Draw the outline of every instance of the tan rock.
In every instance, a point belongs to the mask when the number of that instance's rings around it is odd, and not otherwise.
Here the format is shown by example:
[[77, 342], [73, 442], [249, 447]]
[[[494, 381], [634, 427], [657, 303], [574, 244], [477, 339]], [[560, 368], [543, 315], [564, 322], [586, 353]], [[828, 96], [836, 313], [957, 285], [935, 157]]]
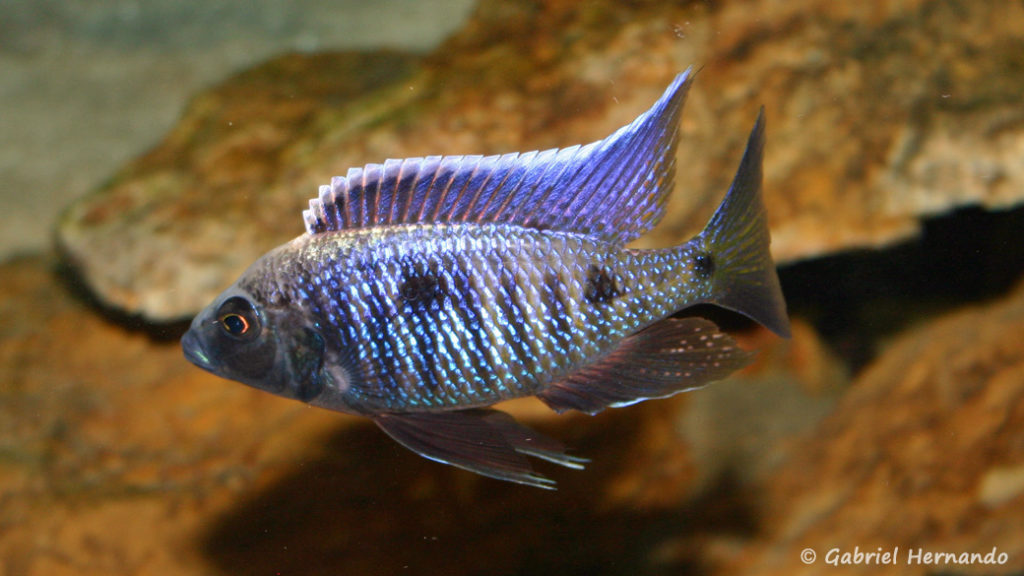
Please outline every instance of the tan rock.
[[[1024, 483], [1021, 470], [1024, 463], [1024, 283], [1011, 296], [990, 305], [973, 307], [911, 330], [894, 341], [857, 380], [829, 418], [797, 448], [769, 482], [761, 497], [764, 516], [761, 532], [737, 562], [727, 563], [721, 573], [780, 574], [832, 574], [836, 567], [825, 562], [830, 549], [850, 552], [900, 549], [894, 564], [885, 563], [886, 569], [901, 574], [965, 573], [1004, 574], [1024, 569]], [[914, 563], [911, 552], [988, 553], [994, 548], [1007, 556], [1006, 564], [962, 566]], [[880, 571], [878, 562], [844, 566], [845, 572], [871, 574]], [[815, 550], [818, 559], [809, 565], [800, 560], [803, 549]]]
[[120, 172], [110, 184], [68, 209], [57, 233], [64, 254], [95, 293], [110, 306], [156, 321], [192, 315], [266, 249], [303, 232], [299, 212], [320, 185], [352, 166], [387, 158], [432, 154], [494, 153], [577, 144], [603, 137], [644, 110], [679, 71], [692, 64], [703, 67], [683, 117], [677, 189], [664, 222], [644, 243], [664, 245], [681, 241], [701, 226], [729, 183], [759, 104], [768, 108], [766, 189], [776, 257], [783, 262], [861, 246], [880, 246], [914, 235], [922, 217], [970, 203], [996, 208], [1019, 204], [1024, 196], [1024, 116], [1019, 103], [1024, 75], [1017, 73], [1024, 9], [1019, 3], [871, 1], [847, 5], [817, 0], [766, 0], [750, 3], [549, 2], [529, 4], [507, 0], [482, 3], [465, 27], [417, 68], [413, 59], [394, 55], [287, 56], [231, 79], [195, 100], [163, 144]]
[[[670, 554], [659, 561], [657, 547], [680, 527], [701, 533], [722, 514], [714, 501], [704, 509], [702, 491], [712, 490], [727, 466], [746, 480], [762, 478], [785, 451], [785, 438], [812, 425], [831, 401], [823, 391], [835, 384], [836, 369], [807, 325], [795, 323], [795, 340], [760, 342], [765, 332], [743, 335], [743, 344], [763, 347], [756, 364], [732, 381], [716, 383], [698, 392], [590, 416], [554, 414], [535, 399], [518, 400], [501, 406], [525, 422], [565, 441], [575, 454], [593, 459], [582, 472], [538, 462], [538, 468], [560, 482], [556, 493], [491, 480], [427, 460], [397, 445], [368, 421], [316, 409], [212, 376], [187, 363], [169, 327], [155, 332], [126, 331], [122, 324], [96, 316], [94, 309], [77, 301], [53, 272], [51, 260], [33, 259], [0, 265], [0, 529], [0, 572], [21, 575], [256, 573], [270, 567], [282, 573], [334, 573], [340, 564], [348, 574], [404, 574], [418, 566], [418, 573], [554, 572], [576, 573], [650, 557], [651, 567], [678, 563]], [[752, 447], [747, 439], [752, 430], [759, 436]], [[1005, 478], [994, 491], [1005, 494]]]
[[53, 273], [53, 263], [34, 259], [0, 265], [0, 497], [0, 573], [24, 575], [99, 574], [197, 574], [210, 572], [194, 540], [205, 524], [255, 482], [273, 477], [275, 470], [308, 456], [301, 447], [315, 446], [327, 423], [335, 428], [354, 419], [310, 411], [300, 404], [277, 402], [275, 398], [216, 379], [187, 364], [176, 341], [160, 341], [142, 332], [126, 332], [123, 327], [98, 317], [92, 309], [75, 301]]

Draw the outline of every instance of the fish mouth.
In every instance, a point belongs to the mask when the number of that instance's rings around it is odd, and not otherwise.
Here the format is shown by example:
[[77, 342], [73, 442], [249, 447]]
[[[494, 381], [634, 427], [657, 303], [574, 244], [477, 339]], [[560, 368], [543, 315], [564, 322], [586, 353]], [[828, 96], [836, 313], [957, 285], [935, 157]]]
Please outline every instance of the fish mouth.
[[210, 372], [214, 372], [215, 366], [209, 355], [205, 352], [200, 339], [194, 331], [190, 329], [181, 339], [181, 343], [186, 359], [201, 368]]

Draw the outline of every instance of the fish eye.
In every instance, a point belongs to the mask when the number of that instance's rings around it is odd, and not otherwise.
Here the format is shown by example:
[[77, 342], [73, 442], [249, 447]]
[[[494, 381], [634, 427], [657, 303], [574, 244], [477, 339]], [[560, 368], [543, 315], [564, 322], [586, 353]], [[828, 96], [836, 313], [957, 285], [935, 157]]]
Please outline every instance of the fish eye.
[[250, 328], [248, 321], [242, 316], [238, 314], [230, 313], [221, 318], [221, 324], [228, 333], [234, 336], [241, 336], [247, 333]]
[[259, 335], [261, 327], [256, 311], [250, 302], [244, 298], [235, 296], [225, 301], [218, 310], [218, 323], [226, 334], [236, 339], [243, 340], [249, 340]]

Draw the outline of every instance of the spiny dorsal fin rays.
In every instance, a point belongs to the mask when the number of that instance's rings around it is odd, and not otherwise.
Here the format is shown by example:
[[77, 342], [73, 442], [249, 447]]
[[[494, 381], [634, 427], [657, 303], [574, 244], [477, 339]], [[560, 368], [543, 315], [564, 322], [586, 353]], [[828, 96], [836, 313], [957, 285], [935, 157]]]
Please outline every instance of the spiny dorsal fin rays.
[[312, 234], [363, 227], [421, 223], [503, 223], [586, 234], [616, 243], [626, 243], [652, 228], [663, 215], [665, 202], [674, 182], [675, 155], [680, 112], [693, 76], [689, 69], [675, 79], [660, 99], [646, 112], [605, 139], [593, 143], [543, 151], [486, 156], [434, 156], [396, 160], [350, 169], [345, 177], [335, 177], [329, 186], [322, 186], [304, 216], [307, 231]]

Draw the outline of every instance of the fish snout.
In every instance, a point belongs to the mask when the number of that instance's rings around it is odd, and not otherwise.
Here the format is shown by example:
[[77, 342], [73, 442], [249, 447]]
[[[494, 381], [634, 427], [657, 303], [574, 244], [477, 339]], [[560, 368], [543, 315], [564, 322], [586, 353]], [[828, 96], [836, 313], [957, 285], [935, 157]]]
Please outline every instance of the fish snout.
[[181, 344], [185, 357], [191, 362], [201, 368], [210, 372], [215, 372], [215, 366], [210, 356], [204, 348], [201, 339], [194, 328], [190, 328], [181, 339]]

